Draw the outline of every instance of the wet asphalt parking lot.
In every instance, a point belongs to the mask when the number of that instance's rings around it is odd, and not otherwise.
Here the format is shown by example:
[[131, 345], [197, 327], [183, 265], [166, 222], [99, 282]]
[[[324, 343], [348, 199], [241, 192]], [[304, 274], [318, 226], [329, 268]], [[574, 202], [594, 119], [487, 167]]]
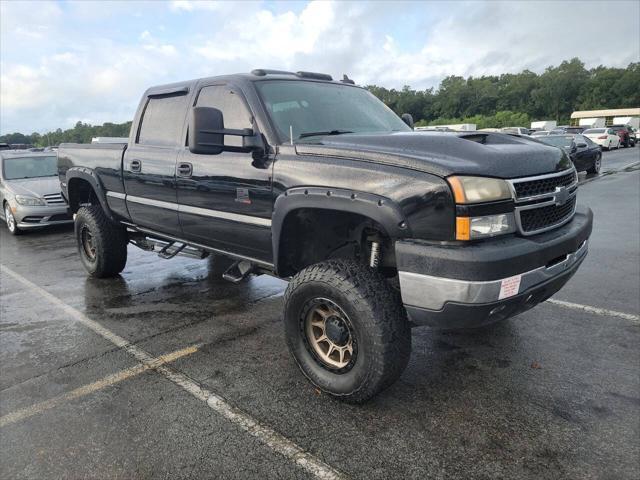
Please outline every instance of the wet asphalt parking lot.
[[13, 237], [0, 226], [0, 473], [2, 478], [336, 478], [519, 478], [632, 479], [640, 477], [640, 166], [640, 151], [638, 147], [603, 153], [603, 174], [596, 178], [582, 177], [579, 201], [594, 209], [595, 221], [588, 259], [567, 286], [549, 301], [486, 332], [448, 333], [414, 329], [412, 360], [398, 383], [362, 407], [342, 404], [316, 392], [302, 376], [286, 349], [281, 321], [283, 281], [261, 275], [236, 286], [220, 279], [220, 267], [210, 260], [175, 259], [168, 262], [130, 246], [128, 265], [120, 278], [99, 281], [87, 277], [78, 259], [71, 227]]

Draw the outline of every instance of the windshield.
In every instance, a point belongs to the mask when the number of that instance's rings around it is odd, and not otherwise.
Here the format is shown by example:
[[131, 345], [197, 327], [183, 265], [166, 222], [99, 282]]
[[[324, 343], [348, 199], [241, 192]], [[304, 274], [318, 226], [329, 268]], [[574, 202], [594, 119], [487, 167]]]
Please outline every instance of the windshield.
[[571, 147], [573, 140], [573, 136], [548, 136], [540, 138], [540, 141], [550, 145], [563, 148], [567, 148]]
[[601, 129], [589, 129], [583, 132], [585, 135], [588, 134], [594, 134], [605, 133], [605, 129], [603, 128], [599, 128]]
[[259, 81], [256, 85], [273, 123], [277, 129], [281, 139], [290, 141], [290, 129], [293, 134], [293, 141], [313, 142], [318, 140], [320, 136], [350, 133], [375, 133], [412, 130], [390, 109], [368, 91], [361, 88], [325, 83], [302, 81]]
[[3, 166], [4, 178], [7, 180], [56, 176], [57, 174], [57, 160], [56, 156], [38, 156], [34, 157], [25, 157], [3, 158]]

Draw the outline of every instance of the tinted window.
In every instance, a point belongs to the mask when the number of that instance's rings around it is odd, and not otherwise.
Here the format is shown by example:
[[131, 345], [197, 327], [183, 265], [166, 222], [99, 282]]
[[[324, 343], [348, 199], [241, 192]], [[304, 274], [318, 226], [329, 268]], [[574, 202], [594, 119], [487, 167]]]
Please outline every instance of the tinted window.
[[[202, 88], [199, 94], [197, 102], [197, 106], [210, 107], [217, 108], [223, 112], [224, 127], [230, 129], [237, 129], [252, 128], [252, 117], [238, 93], [228, 86], [210, 86]], [[242, 146], [242, 137], [238, 136], [225, 136], [224, 143], [230, 146]]]
[[369, 92], [361, 88], [329, 83], [302, 81], [261, 81], [256, 84], [266, 108], [282, 139], [289, 140], [291, 127], [294, 141], [315, 142], [322, 138], [321, 132], [352, 132], [357, 133], [407, 131], [412, 131], [393, 111]]
[[138, 138], [138, 143], [142, 144], [164, 146], [176, 146], [180, 144], [179, 137], [181, 136], [187, 105], [187, 95], [178, 95], [150, 98], [144, 112]]
[[57, 176], [57, 158], [54, 156], [39, 156], [37, 157], [29, 157], [7, 158], [3, 159], [3, 173], [6, 180]]
[[591, 134], [604, 133], [605, 131], [605, 129], [601, 128], [598, 128], [594, 129], [589, 129], [584, 131], [583, 133], [586, 134]]
[[539, 140], [550, 145], [563, 148], [568, 148], [572, 146], [573, 138], [572, 136], [549, 136], [545, 137], [541, 137]]

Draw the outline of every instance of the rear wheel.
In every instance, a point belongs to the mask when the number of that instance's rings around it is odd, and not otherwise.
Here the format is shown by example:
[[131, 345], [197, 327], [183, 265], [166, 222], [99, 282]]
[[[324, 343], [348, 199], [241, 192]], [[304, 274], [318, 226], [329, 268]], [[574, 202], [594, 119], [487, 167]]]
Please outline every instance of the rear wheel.
[[351, 260], [332, 260], [325, 263], [316, 264], [301, 271], [291, 280], [285, 295], [285, 330], [288, 346], [298, 365], [306, 377], [321, 390], [337, 398], [354, 403], [364, 402], [394, 383], [404, 370], [409, 360], [411, 348], [411, 337], [410, 326], [398, 295], [378, 272]]
[[592, 174], [599, 174], [601, 167], [601, 154], [597, 154], [592, 166], [587, 170], [587, 173]]
[[17, 223], [8, 202], [6, 202], [4, 206], [4, 212], [6, 224], [9, 231], [12, 235], [18, 235], [22, 232], [17, 225]]
[[128, 236], [124, 227], [111, 221], [99, 205], [92, 205], [87, 207], [83, 207], [78, 210], [75, 220], [75, 234], [81, 261], [90, 275], [99, 278], [104, 278], [116, 276], [124, 269], [127, 259], [127, 250]]

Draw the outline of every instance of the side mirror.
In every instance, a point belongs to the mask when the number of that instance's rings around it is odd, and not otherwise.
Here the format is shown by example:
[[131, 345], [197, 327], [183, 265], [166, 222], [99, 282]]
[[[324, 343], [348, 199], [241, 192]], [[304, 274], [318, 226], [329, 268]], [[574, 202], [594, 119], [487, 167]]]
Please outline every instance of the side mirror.
[[[191, 111], [189, 123], [188, 144], [189, 149], [192, 153], [217, 155], [224, 151], [245, 152], [264, 151], [264, 144], [261, 137], [250, 128], [242, 129], [225, 129], [223, 116], [222, 112], [218, 109], [210, 107], [194, 107]], [[242, 137], [242, 147], [230, 146], [224, 146], [224, 140], [225, 135], [236, 136]]]
[[412, 115], [408, 113], [405, 113], [401, 115], [401, 119], [411, 128], [413, 129], [414, 127], [414, 121]]
[[586, 148], [587, 146], [587, 144], [585, 143], [578, 143], [577, 146], [579, 148]]
[[224, 136], [220, 131], [224, 130], [224, 125], [222, 112], [216, 108], [202, 107], [194, 107], [191, 111], [189, 122], [188, 142], [188, 146], [191, 153], [200, 154], [220, 154], [224, 148]]

